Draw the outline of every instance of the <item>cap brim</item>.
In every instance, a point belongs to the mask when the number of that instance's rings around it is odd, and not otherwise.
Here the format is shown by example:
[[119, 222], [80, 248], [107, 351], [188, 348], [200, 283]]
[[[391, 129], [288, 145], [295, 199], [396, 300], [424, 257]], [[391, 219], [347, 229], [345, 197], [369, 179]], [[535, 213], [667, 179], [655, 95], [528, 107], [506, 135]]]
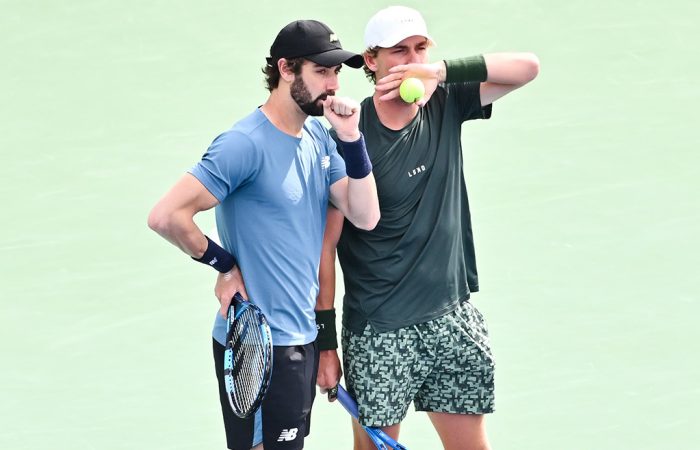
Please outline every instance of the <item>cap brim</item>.
[[340, 49], [334, 49], [326, 52], [304, 56], [307, 59], [325, 67], [331, 67], [343, 64], [353, 68], [361, 68], [365, 62], [361, 55]]

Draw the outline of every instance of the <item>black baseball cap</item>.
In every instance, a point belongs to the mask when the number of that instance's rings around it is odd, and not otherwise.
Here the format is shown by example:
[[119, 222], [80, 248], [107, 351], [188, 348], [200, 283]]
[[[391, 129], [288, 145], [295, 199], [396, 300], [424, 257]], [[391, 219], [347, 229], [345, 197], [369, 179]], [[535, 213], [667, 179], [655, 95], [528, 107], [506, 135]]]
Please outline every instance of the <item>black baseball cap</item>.
[[269, 64], [274, 64], [281, 58], [289, 59], [302, 57], [325, 67], [333, 67], [344, 63], [353, 68], [361, 68], [364, 62], [362, 55], [343, 50], [341, 44], [336, 35], [327, 25], [315, 20], [299, 20], [286, 25], [278, 34], [270, 49], [270, 56], [267, 60]]

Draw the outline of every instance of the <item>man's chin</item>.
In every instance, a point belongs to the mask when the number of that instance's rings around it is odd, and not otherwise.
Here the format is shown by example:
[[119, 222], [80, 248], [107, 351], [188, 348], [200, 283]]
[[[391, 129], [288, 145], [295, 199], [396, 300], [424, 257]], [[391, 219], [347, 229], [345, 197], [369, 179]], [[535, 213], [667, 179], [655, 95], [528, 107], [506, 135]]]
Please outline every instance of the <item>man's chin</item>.
[[307, 115], [317, 117], [322, 116], [324, 115], [324, 111], [322, 103], [318, 102], [316, 102], [312, 104], [303, 105], [305, 106], [301, 108]]

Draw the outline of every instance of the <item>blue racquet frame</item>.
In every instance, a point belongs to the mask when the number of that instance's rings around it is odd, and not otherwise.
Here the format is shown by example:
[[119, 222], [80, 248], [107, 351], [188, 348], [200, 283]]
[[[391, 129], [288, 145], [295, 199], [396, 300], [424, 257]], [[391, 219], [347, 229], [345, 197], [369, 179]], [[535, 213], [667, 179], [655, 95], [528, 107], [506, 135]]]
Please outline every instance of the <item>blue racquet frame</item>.
[[[391, 449], [398, 450], [407, 450], [407, 448], [397, 442], [379, 428], [366, 426], [360, 424], [371, 439], [378, 450], [387, 450]], [[338, 384], [337, 389], [337, 399], [350, 415], [357, 420], [359, 415], [358, 408], [355, 402], [342, 385]]]
[[[270, 328], [264, 315], [258, 307], [245, 299], [237, 293], [233, 298], [228, 312], [226, 342], [224, 357], [224, 378], [228, 399], [234, 413], [239, 417], [243, 418], [251, 416], [261, 405], [270, 382], [272, 367], [273, 346]], [[238, 342], [233, 342], [232, 332], [237, 320], [248, 310], [254, 311], [257, 323], [253, 325], [246, 323], [242, 337], [247, 333], [253, 333], [249, 326], [259, 327], [260, 339], [258, 350], [262, 353], [263, 362], [259, 382], [256, 387], [248, 385], [245, 387], [255, 387], [259, 390], [253, 393], [249, 389], [243, 397], [249, 399], [242, 402], [238, 401], [235, 378], [245, 362], [240, 360], [238, 367], [234, 367], [234, 362], [237, 358], [235, 354]], [[252, 401], [248, 402], [253, 394], [255, 397]]]

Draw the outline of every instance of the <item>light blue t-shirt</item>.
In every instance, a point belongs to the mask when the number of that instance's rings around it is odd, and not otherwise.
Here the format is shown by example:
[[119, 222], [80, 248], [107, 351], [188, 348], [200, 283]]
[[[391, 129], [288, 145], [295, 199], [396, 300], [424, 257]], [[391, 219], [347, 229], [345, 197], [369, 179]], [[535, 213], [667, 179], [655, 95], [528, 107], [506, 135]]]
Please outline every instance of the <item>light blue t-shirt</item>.
[[[304, 124], [301, 138], [289, 136], [278, 129], [257, 109], [214, 140], [200, 162], [189, 171], [221, 202], [216, 208], [216, 222], [222, 246], [235, 256], [239, 264], [250, 300], [261, 308], [270, 323], [274, 345], [302, 345], [314, 341], [317, 335], [314, 310], [318, 289], [318, 271], [330, 185], [346, 176], [345, 166], [327, 129], [315, 118], [308, 118]], [[226, 331], [225, 320], [217, 313], [212, 336], [223, 345]]]

